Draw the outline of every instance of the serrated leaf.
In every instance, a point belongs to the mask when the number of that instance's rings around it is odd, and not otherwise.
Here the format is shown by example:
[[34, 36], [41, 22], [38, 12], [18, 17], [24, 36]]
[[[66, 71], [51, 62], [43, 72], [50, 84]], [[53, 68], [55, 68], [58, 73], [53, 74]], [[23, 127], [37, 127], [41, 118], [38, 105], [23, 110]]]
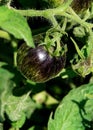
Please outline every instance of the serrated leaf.
[[23, 114], [23, 115], [20, 119], [20, 120], [12, 122], [12, 126], [15, 128], [21, 128], [25, 122], [26, 118], [25, 114]]
[[20, 39], [24, 39], [24, 40], [27, 44], [29, 46], [34, 47], [34, 45], [32, 37], [31, 31], [29, 27], [25, 18], [20, 14], [12, 9], [9, 9], [9, 8], [5, 6], [1, 6], [0, 9], [0, 27], [13, 35], [17, 38]]
[[25, 111], [26, 114], [27, 110], [29, 110], [29, 107], [31, 112], [33, 111], [33, 106], [34, 106], [32, 101], [31, 100], [29, 96], [29, 93], [26, 94], [22, 96], [18, 97], [11, 95], [9, 97], [7, 101], [8, 105], [7, 103], [6, 110], [6, 112], [9, 117], [10, 120], [13, 121], [17, 121], [21, 119], [23, 116]]
[[[23, 94], [19, 96], [17, 95], [18, 94], [14, 95], [13, 91], [16, 86], [17, 86], [20, 81], [20, 76], [16, 75], [17, 71], [16, 73], [15, 71], [11, 66], [11, 70], [8, 69], [10, 69], [9, 66], [1, 66], [4, 68], [0, 68], [0, 122], [3, 122], [5, 119], [5, 113], [6, 113], [8, 118], [10, 119], [14, 126], [18, 128], [22, 127], [22, 126], [25, 121], [25, 119], [30, 117], [34, 110], [34, 109], [38, 107], [38, 106], [35, 102], [34, 103], [31, 99], [29, 95], [30, 94], [30, 90], [23, 93]], [[16, 78], [18, 78], [19, 76], [19, 79]], [[15, 77], [16, 76], [18, 77]]]
[[0, 120], [1, 122], [4, 121], [5, 117], [4, 119], [5, 106], [6, 106], [7, 92], [9, 94], [12, 88], [13, 86], [14, 88], [14, 84], [11, 79], [13, 78], [14, 74], [13, 74], [7, 70], [6, 70], [2, 68], [0, 68]]
[[87, 85], [82, 85], [82, 86], [71, 91], [69, 93], [63, 100], [59, 106], [58, 107], [55, 113], [54, 118], [53, 120], [52, 117], [50, 117], [48, 125], [48, 130], [83, 130], [91, 128], [91, 122], [93, 119], [93, 84], [85, 84]]

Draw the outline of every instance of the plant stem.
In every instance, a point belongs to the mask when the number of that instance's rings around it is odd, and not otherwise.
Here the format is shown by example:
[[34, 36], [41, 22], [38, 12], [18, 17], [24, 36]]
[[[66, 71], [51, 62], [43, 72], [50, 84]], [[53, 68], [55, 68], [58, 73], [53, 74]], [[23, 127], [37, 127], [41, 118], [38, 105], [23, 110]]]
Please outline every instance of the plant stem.
[[76, 14], [74, 10], [70, 7], [69, 6], [68, 12], [64, 13], [64, 17], [65, 16], [73, 20], [74, 21], [75, 21], [80, 24], [86, 28], [90, 28], [89, 29], [93, 28], [93, 24], [86, 22], [85, 19], [81, 19], [79, 16], [79, 15]]
[[10, 8], [12, 8], [10, 6], [12, 1], [13, 0], [8, 0], [7, 6]]
[[51, 21], [54, 27], [57, 27], [55, 28], [60, 29], [60, 27], [57, 21], [54, 16], [49, 16], [49, 18]]
[[51, 15], [49, 16], [59, 14], [61, 11], [61, 13], [65, 11], [69, 6], [73, 0], [69, 0], [69, 1], [65, 3], [65, 2], [60, 6], [56, 8], [51, 9], [39, 10], [32, 10], [34, 9], [26, 10], [19, 10], [12, 8], [13, 9], [16, 11], [17, 11], [24, 16], [31, 16], [29, 17], [37, 16], [46, 17], [47, 19], [47, 16]]
[[57, 25], [58, 25], [56, 19], [55, 20], [54, 16], [60, 14], [61, 12], [61, 16], [69, 6], [73, 0], [67, 0], [69, 1], [65, 2], [60, 6], [56, 8], [51, 9], [39, 10], [32, 10], [34, 9], [26, 10], [19, 10], [12, 8], [14, 10], [21, 14], [21, 15], [26, 16], [33, 17], [37, 17], [38, 16], [43, 17], [49, 20], [50, 20], [54, 27]]
[[69, 6], [72, 1], [73, 0], [71, 0], [68, 2], [63, 4], [59, 7], [51, 9], [39, 10], [32, 10], [34, 9], [26, 10], [19, 10], [12, 8], [13, 9], [19, 13], [24, 16], [35, 17], [39, 16], [42, 17], [43, 17], [51, 21], [51, 22], [54, 27], [58, 27], [59, 29], [59, 26], [54, 16], [56, 16], [57, 15], [66, 17], [74, 21], [76, 21], [76, 23], [78, 23], [86, 28], [90, 28], [89, 29], [93, 28], [93, 24], [86, 22], [82, 19], [75, 13], [71, 7], [69, 7]]
[[74, 44], [75, 47], [77, 52], [81, 59], [85, 59], [85, 57], [81, 51], [76, 43], [72, 37], [70, 38]]
[[14, 50], [13, 57], [14, 63], [15, 68], [17, 65], [16, 56], [17, 58], [17, 43], [14, 39], [11, 43], [12, 43], [12, 46]]

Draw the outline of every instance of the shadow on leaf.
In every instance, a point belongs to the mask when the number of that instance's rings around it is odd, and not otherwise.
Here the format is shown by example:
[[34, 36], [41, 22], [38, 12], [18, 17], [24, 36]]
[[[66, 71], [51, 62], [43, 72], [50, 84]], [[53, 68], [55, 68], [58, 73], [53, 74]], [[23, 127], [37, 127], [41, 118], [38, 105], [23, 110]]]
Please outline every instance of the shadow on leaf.
[[93, 128], [93, 120], [90, 121], [84, 117], [87, 115], [86, 109], [85, 111], [85, 106], [88, 100], [89, 99], [83, 99], [83, 100], [79, 102], [75, 100], [73, 100], [71, 101], [77, 105], [79, 109], [79, 113], [82, 119], [82, 123], [85, 128], [85, 130], [92, 130]]

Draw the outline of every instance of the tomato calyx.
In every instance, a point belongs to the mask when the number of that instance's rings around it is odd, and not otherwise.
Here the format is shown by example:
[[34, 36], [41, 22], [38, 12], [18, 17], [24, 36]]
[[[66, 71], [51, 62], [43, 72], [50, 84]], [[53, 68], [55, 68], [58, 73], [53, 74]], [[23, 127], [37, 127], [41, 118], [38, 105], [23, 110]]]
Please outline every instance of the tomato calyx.
[[39, 36], [39, 37], [38, 41], [42, 42], [38, 44], [37, 42], [38, 47], [39, 46], [42, 46], [40, 45], [44, 46], [44, 48], [49, 54], [49, 55], [53, 57], [54, 55], [54, 57], [58, 57], [63, 55], [67, 52], [67, 48], [66, 44], [64, 45], [61, 39], [63, 35], [64, 34], [59, 31], [59, 30], [51, 29], [47, 31], [45, 36], [41, 37], [43, 36]]

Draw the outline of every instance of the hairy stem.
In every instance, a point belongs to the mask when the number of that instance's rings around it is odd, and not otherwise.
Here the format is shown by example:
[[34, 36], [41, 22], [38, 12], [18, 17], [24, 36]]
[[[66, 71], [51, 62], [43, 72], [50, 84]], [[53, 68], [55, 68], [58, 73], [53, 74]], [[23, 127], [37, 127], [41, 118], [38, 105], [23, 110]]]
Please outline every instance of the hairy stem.
[[50, 20], [54, 27], [58, 25], [56, 19], [54, 17], [55, 15], [59, 15], [61, 12], [61, 15], [64, 13], [72, 2], [74, 0], [67, 0], [69, 1], [65, 2], [60, 6], [56, 8], [51, 9], [39, 10], [32, 10], [34, 9], [26, 10], [19, 10], [12, 8], [13, 9], [21, 14], [21, 15], [26, 16], [33, 17], [37, 17], [38, 16], [43, 17], [49, 20]]
[[60, 28], [60, 27], [57, 22], [55, 16], [60, 15], [58, 16], [62, 16], [64, 17], [72, 20], [90, 30], [91, 29], [93, 28], [93, 24], [87, 22], [80, 18], [73, 10], [70, 6], [70, 5], [73, 0], [69, 0], [66, 4], [65, 1], [62, 5], [56, 8], [51, 9], [39, 10], [35, 10], [31, 9], [27, 10], [19, 10], [12, 8], [13, 9], [19, 13], [24, 16], [35, 17], [39, 16], [42, 17], [43, 17], [49, 20], [50, 22], [51, 20], [52, 25], [55, 27]]

